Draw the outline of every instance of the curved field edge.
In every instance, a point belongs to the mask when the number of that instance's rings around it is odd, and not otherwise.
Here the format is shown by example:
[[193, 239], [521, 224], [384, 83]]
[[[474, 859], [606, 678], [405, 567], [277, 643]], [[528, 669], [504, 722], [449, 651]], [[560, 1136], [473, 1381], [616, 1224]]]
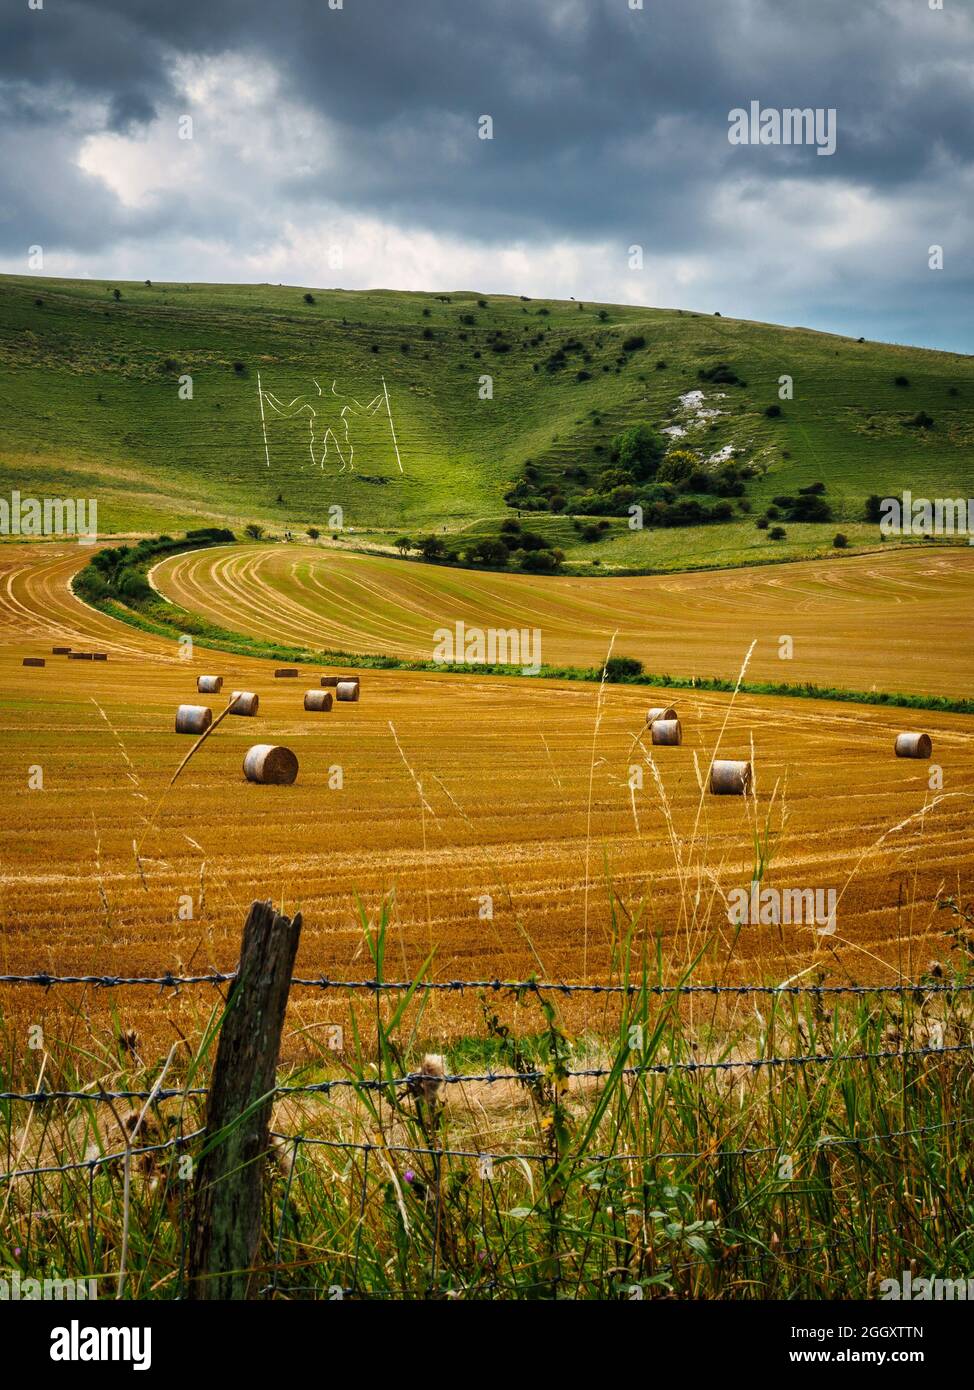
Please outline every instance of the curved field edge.
[[218, 626], [149, 588], [147, 571], [162, 558], [221, 547], [180, 542], [154, 549], [133, 567], [146, 582], [148, 597], [94, 596], [91, 580], [99, 575], [91, 561], [70, 582], [73, 594], [91, 607], [144, 632], [177, 641], [188, 634], [198, 646], [240, 656], [313, 665], [341, 665], [362, 668], [479, 676], [493, 675], [531, 679], [548, 679], [685, 689], [844, 702], [854, 704], [915, 709], [974, 715], [974, 700], [890, 691], [864, 691], [816, 684], [737, 680], [720, 677], [683, 676], [632, 670], [616, 674], [604, 667], [552, 666], [541, 664], [536, 671], [525, 671], [521, 666], [497, 663], [454, 663], [407, 659], [376, 653], [357, 653], [333, 649], [312, 650], [304, 646], [274, 643]]

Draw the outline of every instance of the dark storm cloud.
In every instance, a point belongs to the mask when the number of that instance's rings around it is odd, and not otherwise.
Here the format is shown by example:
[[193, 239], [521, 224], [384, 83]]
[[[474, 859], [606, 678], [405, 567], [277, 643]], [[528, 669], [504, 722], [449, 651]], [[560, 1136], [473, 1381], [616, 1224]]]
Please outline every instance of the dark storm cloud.
[[[177, 101], [172, 65], [182, 59], [235, 54], [273, 67], [284, 99], [321, 113], [332, 133], [328, 179], [299, 144], [278, 151], [274, 191], [294, 222], [323, 202], [413, 228], [486, 242], [559, 239], [641, 241], [654, 253], [721, 253], [722, 235], [708, 211], [717, 181], [813, 179], [825, 189], [843, 180], [884, 196], [917, 187], [931, 201], [970, 180], [974, 145], [974, 105], [971, 101], [972, 15], [953, 0], [941, 12], [915, 0], [649, 0], [635, 12], [625, 0], [350, 0], [337, 11], [324, 0], [234, 0], [160, 4], [158, 0], [65, 0], [36, 12], [23, 7], [5, 19], [0, 74], [9, 84], [4, 137], [8, 149], [49, 129], [48, 189], [25, 190], [22, 173], [0, 190], [7, 212], [0, 222], [0, 245], [18, 247], [39, 218], [66, 250], [165, 229], [166, 209], [136, 216], [73, 166], [72, 142], [99, 131], [136, 132]], [[727, 140], [728, 112], [754, 99], [766, 107], [835, 107], [838, 121], [838, 152], [821, 158], [810, 148], [734, 148]], [[268, 234], [266, 197], [247, 189], [241, 172], [240, 198], [222, 236], [235, 244]], [[171, 225], [184, 233], [213, 234], [215, 208], [204, 197], [170, 205]], [[486, 113], [494, 120], [494, 140], [476, 139], [476, 119]]]

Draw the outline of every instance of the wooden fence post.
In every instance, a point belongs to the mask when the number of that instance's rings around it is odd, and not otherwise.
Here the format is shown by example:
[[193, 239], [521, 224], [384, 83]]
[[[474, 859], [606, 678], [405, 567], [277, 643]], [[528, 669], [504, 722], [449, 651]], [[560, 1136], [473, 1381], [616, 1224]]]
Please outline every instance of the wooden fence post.
[[233, 983], [221, 1029], [207, 1102], [204, 1150], [195, 1174], [192, 1228], [188, 1261], [188, 1298], [192, 1300], [246, 1299], [254, 1296], [254, 1267], [260, 1239], [262, 1181], [282, 1028], [301, 927], [301, 914], [289, 919], [277, 913], [270, 901], [252, 903], [244, 928], [237, 978]]

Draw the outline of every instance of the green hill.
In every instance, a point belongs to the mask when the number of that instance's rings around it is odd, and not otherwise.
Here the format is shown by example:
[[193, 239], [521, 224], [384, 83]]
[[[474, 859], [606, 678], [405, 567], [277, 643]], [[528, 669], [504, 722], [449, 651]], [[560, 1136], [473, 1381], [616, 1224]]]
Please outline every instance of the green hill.
[[[97, 496], [101, 531], [142, 534], [216, 523], [260, 522], [276, 533], [329, 527], [329, 508], [341, 506], [346, 537], [382, 541], [438, 530], [493, 535], [510, 511], [505, 495], [542, 509], [529, 523], [566, 550], [569, 565], [640, 568], [732, 563], [827, 551], [838, 529], [855, 542], [876, 540], [877, 528], [862, 521], [869, 493], [939, 497], [974, 493], [974, 362], [971, 358], [677, 311], [454, 293], [350, 292], [289, 287], [114, 283], [0, 277], [0, 344], [3, 408], [0, 418], [0, 494]], [[670, 444], [692, 449], [711, 472], [729, 455], [748, 472], [745, 500], [732, 499], [733, 521], [702, 526], [631, 531], [624, 516], [611, 518], [597, 541], [584, 541], [567, 512], [600, 487], [618, 432], [640, 421], [671, 430]], [[776, 543], [754, 521], [773, 497], [824, 481], [832, 522], [786, 524], [787, 538]], [[781, 376], [794, 380], [794, 400], [778, 401]], [[335, 441], [354, 456], [343, 472]], [[493, 399], [484, 399], [483, 377], [492, 377]]]

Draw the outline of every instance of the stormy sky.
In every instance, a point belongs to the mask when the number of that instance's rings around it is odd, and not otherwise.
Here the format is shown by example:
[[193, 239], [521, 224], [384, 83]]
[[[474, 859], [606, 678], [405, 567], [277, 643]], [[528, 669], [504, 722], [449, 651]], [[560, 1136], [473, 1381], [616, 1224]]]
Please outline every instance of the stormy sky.
[[[507, 292], [680, 307], [971, 352], [974, 348], [974, 268], [971, 245], [974, 175], [974, 5], [968, 0], [658, 0], [518, 0], [70, 0], [4, 0], [0, 32], [0, 271], [25, 273], [30, 246], [43, 247], [43, 274], [120, 279], [286, 282], [301, 285]], [[728, 113], [754, 102], [764, 109], [835, 108], [836, 153], [821, 156], [814, 145], [731, 144]], [[934, 246], [943, 247], [943, 269], [929, 268]], [[484, 115], [492, 120], [493, 139], [480, 139]], [[642, 269], [632, 267], [632, 246], [642, 247]]]

